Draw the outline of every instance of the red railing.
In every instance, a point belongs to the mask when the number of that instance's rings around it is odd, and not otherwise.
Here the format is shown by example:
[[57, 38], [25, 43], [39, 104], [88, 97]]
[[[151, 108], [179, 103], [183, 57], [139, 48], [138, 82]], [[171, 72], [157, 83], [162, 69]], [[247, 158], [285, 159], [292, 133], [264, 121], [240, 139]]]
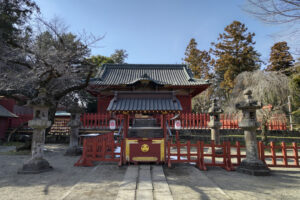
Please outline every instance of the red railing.
[[[107, 114], [91, 113], [85, 113], [81, 115], [82, 128], [93, 128], [108, 129], [109, 127], [109, 120], [111, 119], [111, 115]], [[122, 122], [123, 118], [124, 119], [123, 115], [117, 115], [116, 118], [116, 124], [117, 128], [119, 127]]]
[[[202, 170], [207, 170], [207, 166], [218, 166], [223, 168], [229, 171], [234, 170], [234, 166], [240, 166], [242, 159], [246, 157], [246, 153], [245, 146], [243, 146], [237, 141], [235, 145], [231, 145], [230, 142], [225, 142], [221, 145], [216, 145], [212, 140], [210, 144], [204, 144], [204, 141], [199, 141], [195, 144], [191, 144], [189, 141], [185, 143], [181, 143], [178, 141], [173, 145], [169, 140], [168, 145], [168, 159], [167, 157], [168, 166], [171, 167], [172, 163], [195, 163], [198, 168]], [[300, 147], [298, 147], [296, 143], [292, 143], [292, 146], [287, 146], [283, 141], [280, 146], [276, 146], [272, 141], [269, 145], [264, 145], [260, 140], [258, 143], [258, 153], [259, 159], [263, 161], [269, 167], [279, 167], [296, 168], [300, 168], [299, 161], [300, 157], [299, 156]], [[206, 153], [203, 148], [211, 150]], [[219, 149], [221, 153], [219, 153], [215, 150], [219, 148]]]
[[[178, 118], [181, 122], [182, 129], [209, 129], [208, 124], [210, 120], [209, 114], [205, 113], [204, 114], [200, 113], [182, 113]], [[109, 121], [112, 116], [108, 114], [90, 113], [85, 113], [81, 116], [82, 126], [84, 128], [90, 128], [109, 129]], [[240, 120], [238, 115], [234, 114], [220, 114], [220, 121], [222, 124], [221, 129], [239, 129], [238, 124]], [[268, 126], [268, 130], [286, 130], [287, 128], [286, 120], [277, 117], [272, 119]], [[176, 115], [174, 114], [167, 114], [166, 118], [169, 126], [172, 130], [174, 127], [174, 120], [170, 120]], [[116, 116], [117, 124], [118, 128], [124, 118], [122, 114]], [[163, 126], [162, 119], [162, 115], [156, 115], [157, 122], [161, 127]], [[130, 115], [129, 121], [135, 117], [131, 116]]]
[[[298, 152], [299, 154], [300, 147], [297, 146], [297, 143], [293, 142], [291, 146], [286, 146], [285, 142], [282, 142], [281, 145], [276, 146], [274, 142], [271, 142], [270, 145], [265, 146], [262, 142], [259, 142], [259, 146], [260, 158], [262, 160], [270, 167], [287, 167], [291, 168], [296, 167], [300, 167], [299, 164], [299, 160], [300, 158]], [[267, 151], [264, 150], [268, 149], [267, 150]]]
[[119, 165], [123, 164], [122, 163], [122, 156], [123, 142], [117, 143], [119, 142], [115, 142], [114, 137], [114, 133], [112, 132], [110, 133], [92, 137], [86, 136], [83, 141], [83, 151], [82, 155], [78, 161], [73, 165], [76, 166], [93, 166], [93, 162], [98, 161], [119, 162]]
[[[198, 168], [202, 170], [207, 170], [207, 166], [218, 166], [230, 171], [234, 170], [233, 166], [230, 161], [230, 157], [227, 155], [230, 155], [230, 142], [225, 142], [221, 145], [216, 145], [213, 140], [210, 144], [206, 144], [205, 145], [203, 141], [199, 141], [195, 144], [191, 144], [189, 140], [187, 143], [181, 143], [177, 140], [175, 144], [173, 144], [169, 140], [167, 149], [168, 155], [167, 159], [168, 167], [171, 167], [172, 163], [195, 163]], [[219, 148], [223, 151], [220, 153], [216, 153], [216, 148]], [[209, 152], [205, 152], [203, 148], [209, 148], [210, 150]]]

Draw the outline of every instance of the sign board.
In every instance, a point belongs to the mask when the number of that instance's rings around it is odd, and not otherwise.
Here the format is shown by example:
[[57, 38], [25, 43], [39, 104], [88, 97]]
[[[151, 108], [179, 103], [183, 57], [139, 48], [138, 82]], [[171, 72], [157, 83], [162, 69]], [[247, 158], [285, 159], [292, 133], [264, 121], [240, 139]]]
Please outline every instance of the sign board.
[[110, 130], [115, 130], [116, 128], [116, 120], [112, 119], [109, 121], [109, 126]]
[[177, 130], [181, 129], [181, 121], [179, 120], [175, 120], [175, 128], [174, 126], [175, 130]]

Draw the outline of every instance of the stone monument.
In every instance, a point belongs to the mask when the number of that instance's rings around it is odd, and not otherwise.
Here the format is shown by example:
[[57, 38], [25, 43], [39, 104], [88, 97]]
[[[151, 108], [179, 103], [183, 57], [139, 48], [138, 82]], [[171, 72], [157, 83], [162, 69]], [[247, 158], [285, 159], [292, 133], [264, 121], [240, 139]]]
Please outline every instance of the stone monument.
[[67, 109], [71, 114], [70, 123], [69, 121], [68, 125], [70, 128], [70, 141], [69, 146], [65, 153], [66, 156], [76, 156], [81, 154], [82, 152], [81, 148], [80, 148], [78, 143], [79, 135], [79, 129], [81, 125], [80, 116], [83, 111], [78, 105], [78, 101], [76, 98], [74, 101], [68, 109]]
[[23, 165], [23, 167], [17, 172], [20, 173], [39, 173], [51, 170], [52, 168], [49, 163], [48, 161], [43, 158], [43, 153], [45, 141], [45, 129], [51, 126], [51, 122], [48, 119], [48, 107], [43, 104], [38, 104], [40, 105], [32, 105], [34, 114], [33, 119], [28, 122], [28, 126], [33, 129], [32, 144], [31, 151], [32, 149], [32, 156], [30, 160], [26, 161]]
[[256, 110], [262, 108], [262, 103], [255, 101], [252, 97], [252, 91], [247, 89], [244, 93], [245, 101], [236, 104], [236, 108], [242, 111], [242, 119], [240, 123], [239, 122], [239, 127], [244, 130], [244, 134], [246, 149], [246, 157], [237, 168], [238, 172], [246, 173], [251, 175], [260, 176], [269, 175], [270, 171], [266, 164], [258, 158], [258, 149], [256, 135], [256, 130], [259, 125], [256, 119]]
[[[220, 117], [219, 115], [224, 112], [223, 111], [218, 105], [217, 103], [217, 99], [213, 99], [212, 102], [211, 106], [208, 111], [208, 112], [210, 116], [210, 121], [208, 124], [208, 125], [211, 129], [211, 140], [215, 140], [214, 141], [216, 145], [220, 145], [220, 137], [219, 130], [222, 125], [222, 124], [220, 121]], [[220, 154], [224, 153], [223, 152], [223, 149], [221, 148], [215, 148], [215, 153]], [[212, 152], [211, 148], [209, 148], [208, 152], [210, 153]]]

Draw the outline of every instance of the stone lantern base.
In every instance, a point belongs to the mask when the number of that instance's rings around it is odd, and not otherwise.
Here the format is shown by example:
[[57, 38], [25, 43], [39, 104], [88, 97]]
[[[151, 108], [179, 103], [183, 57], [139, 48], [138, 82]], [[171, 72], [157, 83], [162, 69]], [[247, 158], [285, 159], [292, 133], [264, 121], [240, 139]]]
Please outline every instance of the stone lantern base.
[[50, 165], [48, 161], [42, 158], [33, 158], [23, 164], [22, 168], [18, 170], [18, 173], [21, 174], [35, 174], [44, 172], [49, 171], [53, 169]]
[[82, 149], [80, 147], [74, 146], [73, 147], [69, 147], [66, 151], [64, 155], [67, 156], [77, 156], [82, 154]]
[[243, 173], [256, 176], [266, 176], [270, 175], [270, 170], [265, 163], [260, 160], [251, 160], [245, 159], [241, 162], [240, 166], [238, 166], [236, 170], [241, 173]]

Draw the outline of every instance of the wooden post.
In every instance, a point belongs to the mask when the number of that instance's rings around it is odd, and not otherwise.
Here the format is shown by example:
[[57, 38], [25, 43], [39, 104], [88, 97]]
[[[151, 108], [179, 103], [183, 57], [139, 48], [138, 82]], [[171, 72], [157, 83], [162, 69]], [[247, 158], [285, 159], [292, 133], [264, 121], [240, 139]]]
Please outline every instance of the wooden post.
[[282, 142], [281, 144], [283, 157], [284, 165], [287, 167], [288, 166], [287, 155], [285, 142]]
[[[166, 116], [164, 113], [162, 117], [163, 118], [162, 123], [163, 121], [163, 126], [164, 140], [164, 144], [168, 143], [167, 142], [167, 131], [166, 120]], [[166, 146], [164, 149], [164, 155], [166, 155]], [[164, 160], [165, 158], [164, 162], [166, 162], [166, 156], [163, 157], [165, 157]]]
[[239, 166], [241, 162], [241, 158], [240, 147], [240, 142], [238, 141], [236, 142], [237, 154], [237, 163]]
[[276, 152], [274, 142], [272, 142], [274, 141], [270, 142], [271, 151], [272, 157], [272, 165], [274, 165], [275, 166], [277, 162], [276, 157]]
[[187, 141], [187, 158], [188, 162], [191, 162], [190, 156], [191, 150], [190, 144], [191, 146], [190, 141]]
[[299, 167], [299, 163], [298, 150], [297, 143], [293, 142], [292, 144], [293, 144], [294, 160], [295, 166]]
[[171, 152], [171, 144], [169, 140], [168, 143], [168, 166], [170, 169], [171, 165], [171, 154], [170, 156]]

